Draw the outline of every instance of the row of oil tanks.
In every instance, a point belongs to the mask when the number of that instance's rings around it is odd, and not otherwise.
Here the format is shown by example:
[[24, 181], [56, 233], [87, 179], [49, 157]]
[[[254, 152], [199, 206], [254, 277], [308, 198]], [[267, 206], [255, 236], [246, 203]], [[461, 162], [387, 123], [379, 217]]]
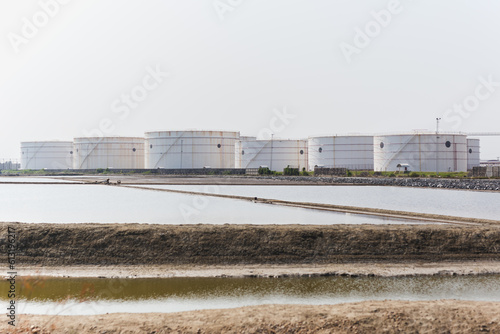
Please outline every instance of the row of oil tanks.
[[240, 136], [239, 132], [221, 131], [160, 131], [146, 133], [144, 137], [84, 137], [76, 138], [72, 141], [42, 141], [21, 143], [21, 169], [92, 169], [105, 168], [138, 169], [152, 169], [163, 168], [167, 169], [214, 168], [257, 168], [263, 166], [279, 171], [288, 166], [312, 171], [316, 167], [334, 167], [358, 170], [393, 171], [404, 169], [414, 171], [427, 171], [452, 172], [467, 171], [480, 163], [479, 139], [468, 138], [462, 134], [438, 134], [422, 133], [375, 136], [357, 135], [312, 137], [300, 140], [280, 139], [259, 140], [255, 137]]

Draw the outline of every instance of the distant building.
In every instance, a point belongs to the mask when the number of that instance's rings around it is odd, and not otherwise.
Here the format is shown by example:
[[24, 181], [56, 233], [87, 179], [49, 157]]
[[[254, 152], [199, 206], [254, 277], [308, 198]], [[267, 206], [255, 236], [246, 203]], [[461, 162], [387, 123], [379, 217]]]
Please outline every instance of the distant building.
[[17, 162], [7, 161], [8, 162], [4, 162], [0, 163], [0, 170], [16, 170], [20, 169], [20, 163]]
[[480, 166], [500, 166], [500, 160], [483, 160], [480, 162]]

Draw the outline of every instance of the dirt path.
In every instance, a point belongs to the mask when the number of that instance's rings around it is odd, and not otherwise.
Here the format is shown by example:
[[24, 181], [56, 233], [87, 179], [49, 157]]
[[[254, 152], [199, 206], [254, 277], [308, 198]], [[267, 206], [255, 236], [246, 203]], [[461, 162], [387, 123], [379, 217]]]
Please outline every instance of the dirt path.
[[90, 265], [84, 266], [27, 266], [18, 267], [17, 271], [20, 276], [89, 277], [124, 278], [160, 278], [183, 277], [282, 277], [303, 276], [307, 277], [318, 276], [377, 276], [388, 277], [418, 275], [465, 275], [500, 274], [500, 261], [473, 261], [453, 262], [445, 261], [441, 262], [374, 263], [358, 263], [311, 265], [225, 265], [217, 265], [213, 266], [205, 265], [142, 265], [126, 266], [122, 265], [102, 266], [94, 266]]
[[246, 307], [223, 310], [206, 310], [165, 314], [156, 313], [150, 314], [109, 314], [89, 316], [60, 316], [20, 315], [16, 327], [8, 326], [5, 319], [0, 325], [0, 333], [77, 333], [81, 334], [94, 333], [153, 333], [157, 334], [164, 333], [422, 333], [500, 333], [500, 303], [447, 300], [438, 301], [370, 301], [346, 304], [313, 306], [305, 305], [270, 305]]

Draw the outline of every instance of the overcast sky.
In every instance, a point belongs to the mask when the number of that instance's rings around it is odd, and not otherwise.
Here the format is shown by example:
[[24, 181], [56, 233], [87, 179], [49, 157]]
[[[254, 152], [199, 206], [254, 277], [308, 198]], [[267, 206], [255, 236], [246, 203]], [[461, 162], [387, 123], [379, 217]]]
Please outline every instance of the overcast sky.
[[[277, 137], [290, 138], [351, 133], [384, 133], [422, 129], [435, 130], [437, 117], [441, 117], [440, 130], [445, 131], [480, 132], [500, 131], [500, 1], [434, 1], [236, 0], [114, 0], [39, 0], [0, 0], [0, 159], [19, 158], [20, 142], [32, 140], [71, 140], [75, 137], [93, 135], [143, 136], [145, 131], [195, 129], [233, 130], [245, 135], [256, 135], [271, 130]], [[482, 159], [500, 157], [500, 137], [482, 137]]]

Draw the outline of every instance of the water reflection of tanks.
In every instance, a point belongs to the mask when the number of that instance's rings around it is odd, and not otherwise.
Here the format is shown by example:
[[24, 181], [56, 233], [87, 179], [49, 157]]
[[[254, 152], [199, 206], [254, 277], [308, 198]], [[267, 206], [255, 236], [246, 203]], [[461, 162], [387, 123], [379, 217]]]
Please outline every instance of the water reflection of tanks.
[[235, 149], [236, 159], [236, 168], [257, 168], [264, 166], [276, 171], [281, 171], [288, 166], [301, 170], [304, 168], [308, 171], [307, 160], [308, 153], [307, 146], [307, 140], [279, 139], [274, 138], [267, 140], [259, 140], [255, 137], [242, 137], [236, 143]]
[[315, 165], [330, 168], [346, 168], [352, 170], [373, 170], [373, 136], [355, 135], [347, 135], [345, 136], [331, 136], [311, 137], [308, 139], [309, 157], [309, 166], [310, 170], [314, 170]]
[[465, 135], [441, 133], [437, 134], [433, 133], [417, 133], [411, 134], [375, 136], [373, 148], [374, 152], [374, 171], [398, 171], [398, 164], [404, 164], [409, 166], [409, 170], [413, 171], [432, 172], [463, 172], [467, 171], [467, 140]]
[[151, 169], [160, 168], [174, 169], [181, 168], [202, 168], [206, 167], [215, 168], [235, 168], [235, 143], [239, 138], [239, 132], [223, 131], [203, 131], [191, 130], [189, 131], [167, 131], [147, 132], [145, 135], [145, 163], [146, 167]]
[[84, 169], [111, 168], [116, 169], [120, 168], [125, 169], [144, 169], [144, 138], [136, 137], [82, 137], [74, 139], [74, 169]]
[[72, 168], [73, 162], [73, 141], [35, 141], [33, 142], [21, 142], [21, 169], [68, 169]]

